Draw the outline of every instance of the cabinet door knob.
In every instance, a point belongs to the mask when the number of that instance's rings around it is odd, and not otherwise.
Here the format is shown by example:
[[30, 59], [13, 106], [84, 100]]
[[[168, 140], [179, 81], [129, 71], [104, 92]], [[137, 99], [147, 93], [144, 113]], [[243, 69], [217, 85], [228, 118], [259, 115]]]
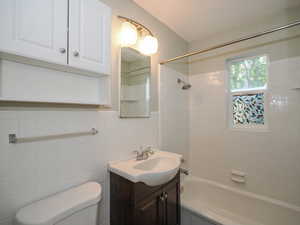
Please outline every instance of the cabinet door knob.
[[162, 196], [160, 196], [160, 200], [163, 201], [165, 200], [165, 198], [162, 194]]
[[73, 54], [76, 58], [77, 57], [79, 56], [79, 52], [78, 51], [74, 51]]
[[59, 52], [63, 54], [66, 53], [66, 49], [65, 48], [61, 48], [60, 47]]

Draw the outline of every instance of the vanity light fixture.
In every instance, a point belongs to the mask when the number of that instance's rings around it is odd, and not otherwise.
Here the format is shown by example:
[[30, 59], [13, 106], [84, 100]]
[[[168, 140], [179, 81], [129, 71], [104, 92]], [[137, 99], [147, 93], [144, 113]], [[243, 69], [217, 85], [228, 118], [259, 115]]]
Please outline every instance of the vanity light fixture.
[[146, 35], [141, 39], [139, 41], [139, 45], [138, 47], [140, 52], [145, 55], [151, 55], [156, 53], [158, 48], [158, 43], [157, 38], [154, 37], [150, 35]]
[[134, 20], [122, 16], [118, 16], [119, 19], [123, 21], [121, 31], [121, 45], [122, 47], [126, 47], [131, 46], [137, 44], [138, 49], [142, 54], [147, 55], [151, 55], [156, 53], [158, 49], [158, 41], [157, 39], [148, 28]]
[[137, 42], [138, 35], [136, 26], [129, 22], [123, 22], [122, 25], [121, 29], [120, 38], [121, 46], [123, 47], [127, 47], [133, 45]]

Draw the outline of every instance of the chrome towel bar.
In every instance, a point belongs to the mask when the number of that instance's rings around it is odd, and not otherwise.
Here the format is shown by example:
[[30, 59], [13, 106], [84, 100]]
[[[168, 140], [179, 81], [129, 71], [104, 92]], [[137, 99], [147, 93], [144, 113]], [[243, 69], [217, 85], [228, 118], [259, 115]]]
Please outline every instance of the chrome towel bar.
[[93, 127], [90, 131], [84, 132], [78, 132], [70, 133], [58, 134], [45, 136], [29, 137], [19, 138], [15, 135], [17, 134], [9, 134], [9, 143], [11, 144], [22, 143], [38, 141], [46, 140], [59, 139], [63, 138], [74, 137], [90, 135], [96, 135], [98, 132], [98, 130], [94, 128]]

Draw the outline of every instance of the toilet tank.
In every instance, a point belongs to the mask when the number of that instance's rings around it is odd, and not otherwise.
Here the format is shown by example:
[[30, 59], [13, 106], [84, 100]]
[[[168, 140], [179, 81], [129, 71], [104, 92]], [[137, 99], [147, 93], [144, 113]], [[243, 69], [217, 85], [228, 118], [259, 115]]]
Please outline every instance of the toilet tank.
[[86, 225], [96, 225], [98, 221], [98, 204], [101, 199], [102, 190], [101, 185], [95, 182], [90, 182], [85, 184], [84, 184], [56, 194], [39, 201], [33, 203], [19, 210], [16, 215], [15, 220], [15, 225]]

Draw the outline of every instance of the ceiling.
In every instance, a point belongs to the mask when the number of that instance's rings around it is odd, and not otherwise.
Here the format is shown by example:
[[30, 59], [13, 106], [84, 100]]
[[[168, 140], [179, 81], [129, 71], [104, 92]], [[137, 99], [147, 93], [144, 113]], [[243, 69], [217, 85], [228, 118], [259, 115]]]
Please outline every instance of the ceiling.
[[240, 26], [254, 23], [262, 20], [266, 17], [278, 13], [283, 10], [294, 7], [300, 6], [300, 0], [133, 0], [139, 5], [174, 31], [185, 40], [189, 42], [209, 37], [218, 33], [233, 29]]

